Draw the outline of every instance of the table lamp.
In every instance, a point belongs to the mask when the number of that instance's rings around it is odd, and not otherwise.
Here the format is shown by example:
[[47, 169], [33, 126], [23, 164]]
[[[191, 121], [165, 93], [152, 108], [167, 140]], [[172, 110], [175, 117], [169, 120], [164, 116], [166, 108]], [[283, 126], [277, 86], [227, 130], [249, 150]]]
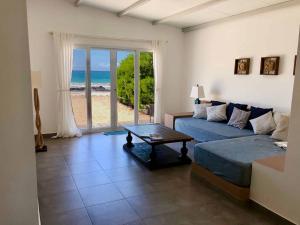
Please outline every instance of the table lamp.
[[41, 88], [42, 84], [41, 79], [41, 72], [39, 71], [32, 71], [31, 74], [31, 80], [34, 97], [34, 105], [36, 113], [35, 123], [37, 131], [37, 135], [35, 137], [35, 151], [38, 152], [43, 152], [47, 151], [47, 147], [44, 143], [44, 140], [41, 131], [41, 120], [39, 111], [40, 109], [39, 97], [38, 92], [38, 88]]
[[195, 98], [195, 104], [200, 104], [200, 99], [198, 98], [203, 98], [205, 97], [204, 90], [203, 86], [199, 86], [197, 83], [197, 86], [193, 86], [191, 92], [190, 96], [191, 98]]

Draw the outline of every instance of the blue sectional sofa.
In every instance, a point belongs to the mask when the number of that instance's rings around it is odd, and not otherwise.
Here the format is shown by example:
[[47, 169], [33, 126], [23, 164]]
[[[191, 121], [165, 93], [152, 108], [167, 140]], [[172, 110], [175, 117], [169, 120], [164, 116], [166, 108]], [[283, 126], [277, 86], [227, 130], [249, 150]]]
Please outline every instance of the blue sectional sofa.
[[252, 164], [253, 161], [275, 155], [284, 154], [283, 150], [275, 145], [270, 137], [266, 135], [254, 135], [245, 137], [229, 139], [220, 141], [215, 141], [197, 144], [195, 147], [194, 156], [196, 163], [207, 169], [216, 175], [236, 185], [243, 187], [249, 187], [251, 182]]
[[284, 154], [284, 150], [274, 145], [274, 140], [266, 135], [255, 135], [252, 130], [244, 129], [240, 129], [229, 126], [225, 123], [215, 122], [210, 122], [204, 119], [197, 119], [190, 117], [192, 118], [179, 118], [175, 120], [175, 128], [176, 130], [191, 136], [199, 143], [194, 146], [194, 154], [195, 164], [198, 165], [207, 170], [211, 173], [239, 187], [249, 188], [251, 180], [252, 166], [253, 161], [275, 155]]
[[175, 130], [187, 134], [191, 136], [198, 142], [207, 142], [211, 141], [222, 140], [230, 138], [234, 138], [254, 135], [253, 130], [244, 129], [240, 129], [229, 126], [225, 123], [217, 122], [210, 122], [204, 119], [196, 119], [192, 117], [188, 118], [179, 118], [175, 120]]

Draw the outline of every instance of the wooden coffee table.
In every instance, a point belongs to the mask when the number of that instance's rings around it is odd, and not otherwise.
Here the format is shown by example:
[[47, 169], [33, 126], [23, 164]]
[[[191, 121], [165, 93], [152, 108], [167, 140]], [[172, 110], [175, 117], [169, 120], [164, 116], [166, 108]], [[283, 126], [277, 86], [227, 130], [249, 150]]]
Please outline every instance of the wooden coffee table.
[[[126, 137], [127, 143], [123, 145], [124, 150], [125, 150], [137, 159], [147, 167], [153, 169], [161, 168], [191, 163], [191, 159], [187, 155], [188, 150], [186, 146], [186, 143], [193, 140], [193, 138], [189, 136], [171, 129], [162, 125], [158, 124], [144, 124], [146, 125], [141, 125], [123, 126], [128, 132], [128, 136]], [[182, 142], [181, 154], [180, 153], [165, 145], [166, 143]], [[132, 134], [143, 140], [145, 142], [137, 143], [132, 143]], [[162, 138], [158, 140], [154, 140], [149, 137], [150, 134], [156, 134], [162, 137]]]

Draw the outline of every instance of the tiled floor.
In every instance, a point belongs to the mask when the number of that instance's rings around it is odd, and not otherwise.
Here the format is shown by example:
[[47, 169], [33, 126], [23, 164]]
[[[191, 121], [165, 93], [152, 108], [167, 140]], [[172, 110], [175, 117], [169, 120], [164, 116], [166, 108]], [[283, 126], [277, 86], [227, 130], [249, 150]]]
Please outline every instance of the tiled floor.
[[[99, 134], [85, 135], [81, 138], [47, 140], [48, 152], [37, 154], [38, 191], [42, 225], [176, 225], [266, 225], [270, 224], [279, 225], [286, 223], [255, 207], [241, 205], [229, 199], [213, 189], [208, 185], [190, 174], [190, 166], [184, 166], [154, 171], [150, 171], [141, 166], [122, 149], [126, 135], [106, 136]], [[181, 147], [175, 143], [174, 147], [179, 149]]]

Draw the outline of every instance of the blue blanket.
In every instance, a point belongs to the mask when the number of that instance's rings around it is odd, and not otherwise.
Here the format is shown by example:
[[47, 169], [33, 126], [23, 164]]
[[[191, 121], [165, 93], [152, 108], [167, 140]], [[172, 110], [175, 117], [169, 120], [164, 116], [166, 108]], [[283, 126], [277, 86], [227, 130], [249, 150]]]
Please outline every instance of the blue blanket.
[[266, 135], [256, 135], [252, 136], [230, 139], [219, 141], [214, 141], [207, 143], [200, 143], [195, 145], [194, 156], [195, 162], [210, 171], [228, 181], [240, 186], [246, 187], [250, 186], [251, 180], [252, 162], [256, 160], [276, 155], [280, 155], [285, 153], [285, 151], [275, 145], [273, 139]]

